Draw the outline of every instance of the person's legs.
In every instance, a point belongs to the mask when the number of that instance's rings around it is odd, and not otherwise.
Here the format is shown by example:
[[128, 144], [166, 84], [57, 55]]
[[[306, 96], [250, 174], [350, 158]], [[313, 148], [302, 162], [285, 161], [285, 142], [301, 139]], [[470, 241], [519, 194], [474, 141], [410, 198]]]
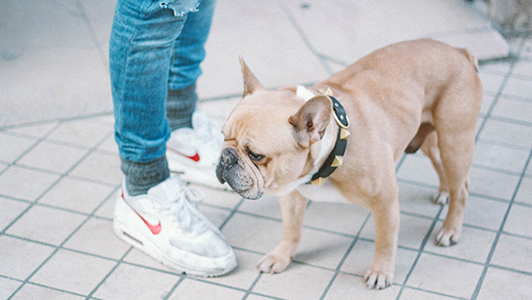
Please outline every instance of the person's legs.
[[119, 237], [168, 266], [191, 275], [214, 276], [227, 273], [236, 266], [236, 257], [220, 231], [189, 202], [199, 197], [198, 193], [186, 186], [177, 176], [169, 177], [168, 163], [165, 156], [166, 144], [171, 134], [166, 113], [170, 70], [175, 44], [190, 16], [202, 14], [197, 5], [198, 0], [178, 1], [118, 0], [110, 41], [110, 68], [115, 121], [115, 138], [118, 145], [125, 179], [115, 205], [113, 228]]
[[205, 59], [205, 52], [204, 48], [210, 29], [215, 6], [216, 0], [204, 0], [199, 3], [198, 9], [200, 13], [190, 13], [181, 32], [175, 43], [174, 50], [174, 54], [169, 72], [168, 89], [167, 114], [172, 131], [185, 127], [192, 127], [192, 115], [196, 109], [197, 97], [195, 84], [197, 79], [201, 74], [200, 63]]
[[[169, 175], [165, 154], [165, 145], [171, 135], [166, 115], [166, 103], [170, 63], [172, 59], [175, 41], [181, 32], [188, 16], [187, 12], [197, 4], [192, 3], [187, 7], [169, 7], [170, 4], [163, 5], [155, 1], [136, 1], [120, 0], [117, 4], [110, 40], [110, 68], [115, 119], [115, 136], [122, 161], [122, 170], [126, 176], [129, 192], [134, 195], [144, 193], [152, 186], [166, 179]], [[182, 13], [176, 10], [182, 8]]]

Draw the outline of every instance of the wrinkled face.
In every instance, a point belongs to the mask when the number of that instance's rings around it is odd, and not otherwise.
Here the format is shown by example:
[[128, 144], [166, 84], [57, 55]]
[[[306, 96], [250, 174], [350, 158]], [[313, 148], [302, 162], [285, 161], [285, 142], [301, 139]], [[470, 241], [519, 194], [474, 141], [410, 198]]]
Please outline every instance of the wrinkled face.
[[222, 128], [225, 138], [221, 156], [215, 172], [220, 182], [227, 182], [235, 192], [248, 199], [258, 199], [265, 193], [277, 195], [281, 195], [291, 191], [291, 183], [295, 181], [304, 173], [309, 172], [312, 167], [308, 160], [309, 148], [298, 143], [294, 127], [289, 121], [291, 115], [295, 114], [301, 106], [301, 100], [292, 92], [287, 90], [273, 91], [261, 90], [246, 96], [235, 108]]

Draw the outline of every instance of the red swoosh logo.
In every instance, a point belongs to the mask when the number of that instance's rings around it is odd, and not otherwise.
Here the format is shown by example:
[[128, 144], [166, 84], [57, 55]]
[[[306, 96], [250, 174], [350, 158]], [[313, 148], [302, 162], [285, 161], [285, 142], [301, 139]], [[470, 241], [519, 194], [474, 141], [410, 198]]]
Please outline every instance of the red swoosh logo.
[[182, 153], [173, 149], [169, 148], [169, 150], [171, 150], [176, 153], [189, 159], [193, 160], [194, 162], [198, 162], [200, 161], [200, 157], [198, 153], [196, 151], [196, 154], [192, 156], [189, 156]]
[[160, 221], [159, 220], [159, 224], [154, 226], [148, 222], [126, 201], [125, 200], [123, 192], [122, 194], [122, 198], [123, 198], [125, 203], [138, 215], [147, 226], [152, 233], [152, 234], [156, 235], [160, 233], [162, 228], [161, 225]]

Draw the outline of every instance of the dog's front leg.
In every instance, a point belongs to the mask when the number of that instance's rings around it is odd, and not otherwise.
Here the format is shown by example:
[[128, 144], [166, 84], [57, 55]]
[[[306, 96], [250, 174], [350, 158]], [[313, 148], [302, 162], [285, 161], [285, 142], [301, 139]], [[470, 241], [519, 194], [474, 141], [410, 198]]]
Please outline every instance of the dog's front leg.
[[276, 248], [265, 256], [259, 261], [258, 268], [260, 272], [278, 273], [284, 271], [294, 257], [300, 240], [302, 224], [307, 202], [307, 199], [301, 195], [298, 191], [294, 191], [289, 194], [279, 197], [279, 200], [282, 214], [283, 232], [281, 241], [276, 247]]
[[400, 218], [400, 212], [398, 200], [396, 199], [390, 203], [383, 203], [371, 210], [375, 225], [375, 252], [373, 261], [371, 267], [364, 276], [367, 286], [371, 289], [382, 289], [392, 284], [393, 280], [398, 239]]

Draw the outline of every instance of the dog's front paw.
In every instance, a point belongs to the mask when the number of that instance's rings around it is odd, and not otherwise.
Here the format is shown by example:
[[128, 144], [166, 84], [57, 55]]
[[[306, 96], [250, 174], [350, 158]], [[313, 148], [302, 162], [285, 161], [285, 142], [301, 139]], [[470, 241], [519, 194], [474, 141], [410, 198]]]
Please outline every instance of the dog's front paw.
[[292, 260], [291, 256], [288, 256], [273, 252], [269, 253], [260, 260], [258, 264], [258, 268], [260, 272], [271, 273], [279, 273], [285, 270]]
[[449, 198], [450, 196], [448, 191], [442, 191], [440, 190], [434, 194], [432, 198], [432, 199], [435, 204], [446, 205], [448, 202], [449, 204]]
[[444, 227], [442, 227], [436, 236], [436, 244], [440, 246], [450, 246], [456, 244], [460, 240], [461, 234], [460, 230], [452, 229], [448, 229]]
[[377, 270], [369, 269], [365, 275], [364, 278], [365, 282], [369, 289], [383, 289], [389, 286], [393, 283], [393, 272], [375, 271]]

